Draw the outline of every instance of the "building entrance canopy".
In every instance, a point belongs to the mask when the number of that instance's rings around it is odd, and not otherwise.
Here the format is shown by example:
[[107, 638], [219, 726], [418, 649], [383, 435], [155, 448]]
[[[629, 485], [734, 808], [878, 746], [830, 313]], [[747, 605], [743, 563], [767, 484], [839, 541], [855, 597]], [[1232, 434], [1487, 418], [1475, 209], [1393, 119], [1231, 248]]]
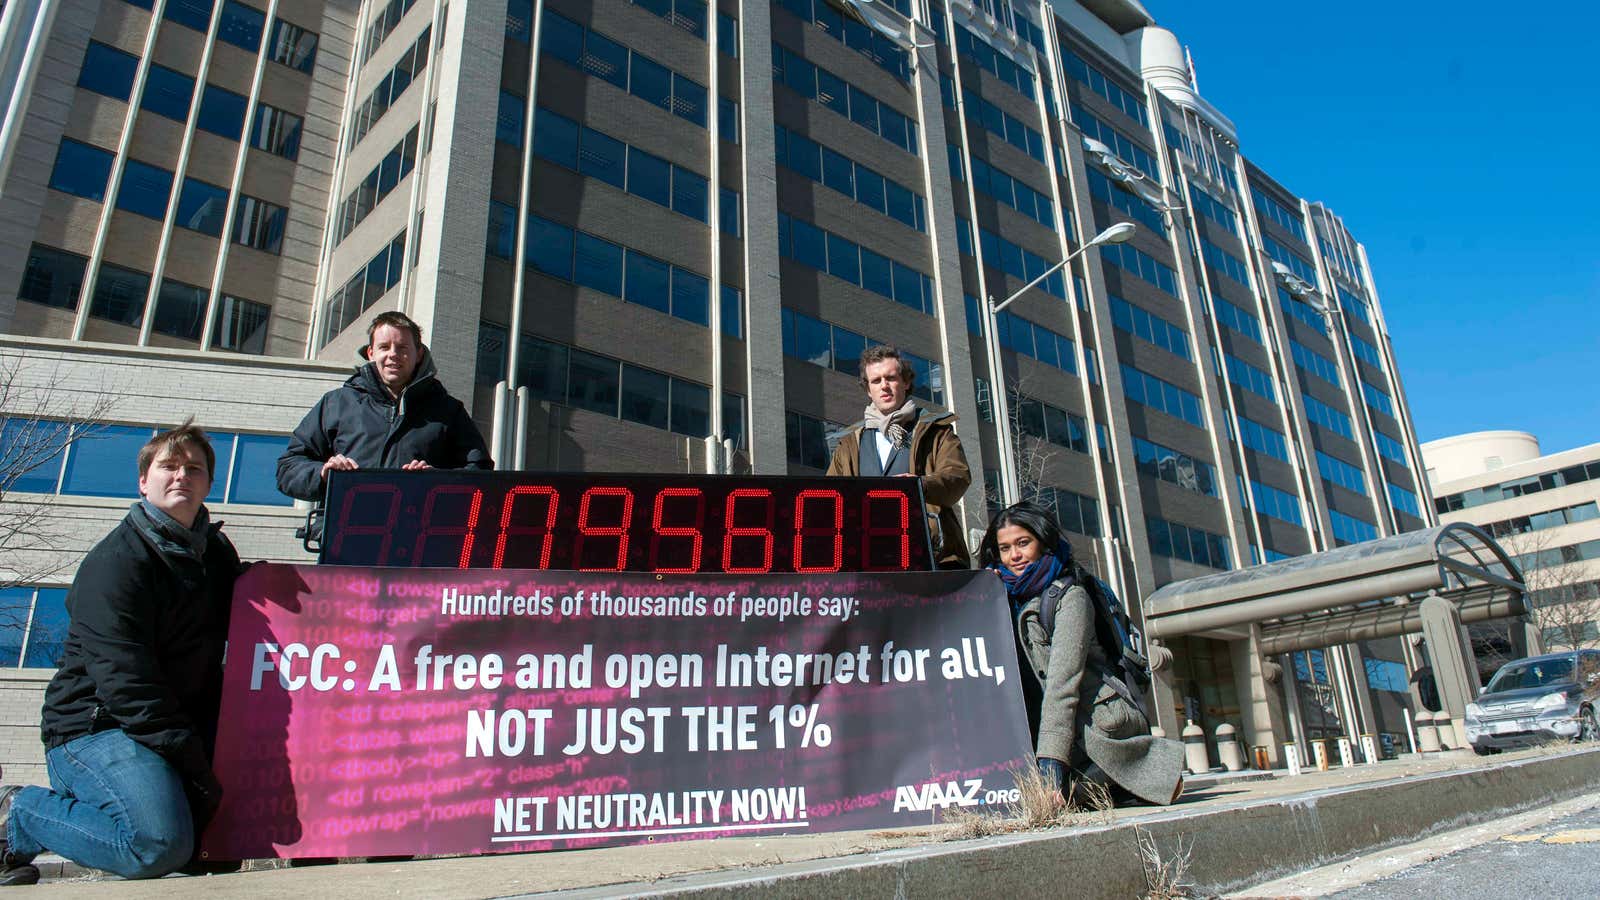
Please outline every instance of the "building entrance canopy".
[[1240, 570], [1186, 580], [1161, 587], [1147, 601], [1145, 620], [1149, 637], [1167, 640], [1188, 635], [1234, 640], [1247, 636], [1251, 624], [1259, 625], [1260, 653], [1277, 654], [1424, 631], [1421, 599], [1433, 594], [1456, 605], [1463, 624], [1520, 615], [1527, 611], [1522, 575], [1505, 551], [1485, 531], [1467, 524], [1453, 523]]

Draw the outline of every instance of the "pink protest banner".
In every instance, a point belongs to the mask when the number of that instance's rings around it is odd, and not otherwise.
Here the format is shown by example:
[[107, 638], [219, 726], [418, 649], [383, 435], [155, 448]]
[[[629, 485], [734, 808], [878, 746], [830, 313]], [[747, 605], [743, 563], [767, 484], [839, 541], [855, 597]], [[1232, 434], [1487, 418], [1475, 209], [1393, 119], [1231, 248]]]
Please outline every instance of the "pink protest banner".
[[289, 566], [254, 566], [236, 586], [215, 765], [226, 795], [201, 844], [208, 859], [507, 852], [750, 834], [841, 830], [926, 824], [949, 810], [1012, 799], [1011, 771], [1024, 764], [1029, 744], [1007, 604], [998, 580], [989, 572], [726, 576]]

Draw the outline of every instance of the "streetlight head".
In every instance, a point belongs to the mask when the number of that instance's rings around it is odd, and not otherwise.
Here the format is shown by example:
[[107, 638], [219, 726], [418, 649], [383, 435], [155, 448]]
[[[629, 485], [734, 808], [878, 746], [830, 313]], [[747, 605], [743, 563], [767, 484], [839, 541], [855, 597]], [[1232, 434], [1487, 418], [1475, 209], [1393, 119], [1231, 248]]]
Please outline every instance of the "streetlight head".
[[1085, 246], [1094, 246], [1109, 243], [1124, 243], [1132, 238], [1137, 229], [1133, 223], [1123, 222], [1111, 226], [1101, 232], [1091, 239]]

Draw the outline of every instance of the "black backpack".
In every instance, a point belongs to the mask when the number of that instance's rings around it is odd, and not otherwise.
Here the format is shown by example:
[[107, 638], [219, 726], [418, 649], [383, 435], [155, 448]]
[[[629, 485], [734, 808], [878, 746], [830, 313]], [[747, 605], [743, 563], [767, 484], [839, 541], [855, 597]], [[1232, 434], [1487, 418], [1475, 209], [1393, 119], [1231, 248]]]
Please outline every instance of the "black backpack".
[[[1150, 719], [1146, 699], [1150, 686], [1150, 671], [1141, 634], [1131, 621], [1119, 600], [1110, 586], [1072, 561], [1071, 572], [1075, 583], [1085, 589], [1095, 612], [1095, 634], [1111, 669], [1109, 673], [1128, 689], [1127, 699]], [[1052, 633], [1061, 597], [1066, 591], [1057, 581], [1046, 590], [1041, 600], [1040, 622], [1047, 633]]]

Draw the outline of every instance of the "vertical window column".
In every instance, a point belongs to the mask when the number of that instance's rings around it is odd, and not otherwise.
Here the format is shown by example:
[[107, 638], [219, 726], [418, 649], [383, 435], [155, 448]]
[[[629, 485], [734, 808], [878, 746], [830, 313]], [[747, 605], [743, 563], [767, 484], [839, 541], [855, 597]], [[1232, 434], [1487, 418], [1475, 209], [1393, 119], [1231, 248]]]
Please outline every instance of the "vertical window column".
[[[165, 11], [168, 0], [155, 0], [150, 21], [141, 51], [134, 65], [132, 80], [126, 95], [116, 94], [127, 104], [111, 170], [107, 198], [115, 197], [119, 192], [125, 169], [135, 121], [141, 105], [135, 98], [143, 97], [151, 68], [151, 59], [159, 30], [156, 24]], [[75, 340], [82, 340], [86, 331], [92, 300], [95, 294], [111, 220], [115, 210], [115, 204], [109, 202], [102, 205], [78, 301], [71, 337]], [[94, 90], [104, 90], [89, 84], [102, 76], [101, 66], [93, 66], [96, 71], [86, 71], [80, 75], [79, 84]], [[90, 42], [83, 64], [89, 70], [97, 52], [107, 56], [108, 47]]]

